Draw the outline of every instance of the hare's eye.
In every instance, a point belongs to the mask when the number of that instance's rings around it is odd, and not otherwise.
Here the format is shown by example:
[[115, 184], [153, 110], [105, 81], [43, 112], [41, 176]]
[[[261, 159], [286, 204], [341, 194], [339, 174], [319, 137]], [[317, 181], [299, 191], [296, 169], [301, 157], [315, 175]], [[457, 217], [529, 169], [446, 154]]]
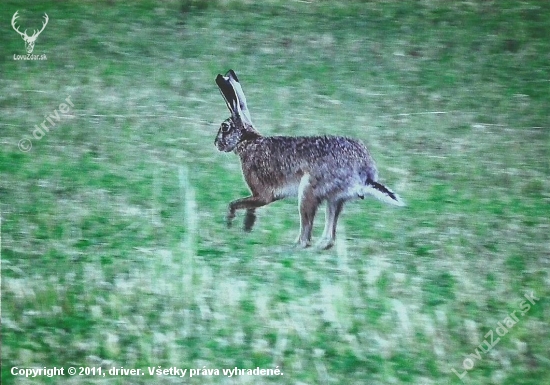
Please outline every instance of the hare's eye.
[[226, 123], [222, 123], [221, 128], [223, 130], [221, 131], [225, 133], [229, 131], [230, 127], [230, 125]]

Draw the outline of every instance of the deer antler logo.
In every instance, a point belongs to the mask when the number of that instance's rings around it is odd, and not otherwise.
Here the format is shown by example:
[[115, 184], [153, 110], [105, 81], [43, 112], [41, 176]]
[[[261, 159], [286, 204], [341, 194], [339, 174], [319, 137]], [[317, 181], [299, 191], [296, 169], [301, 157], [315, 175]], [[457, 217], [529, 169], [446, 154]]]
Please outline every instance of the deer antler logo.
[[18, 11], [16, 11], [11, 20], [11, 24], [13, 28], [23, 39], [25, 43], [25, 48], [28, 54], [32, 53], [34, 48], [35, 42], [37, 38], [44, 29], [47, 24], [49, 19], [47, 14], [45, 12], [44, 17], [45, 21], [43, 21], [42, 28], [38, 31], [34, 29], [31, 37], [26, 34], [27, 29], [23, 33], [19, 31], [15, 24], [16, 20], [19, 16], [18, 15]]

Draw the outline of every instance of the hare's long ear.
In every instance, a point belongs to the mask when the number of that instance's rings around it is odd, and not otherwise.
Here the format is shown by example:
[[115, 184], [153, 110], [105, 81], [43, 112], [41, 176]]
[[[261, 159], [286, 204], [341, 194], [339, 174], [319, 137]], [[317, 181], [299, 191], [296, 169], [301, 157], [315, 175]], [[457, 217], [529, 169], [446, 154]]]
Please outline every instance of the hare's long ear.
[[216, 82], [223, 97], [233, 117], [236, 117], [240, 115], [240, 104], [236, 93], [234, 89], [229, 80], [220, 74], [216, 78]]
[[252, 125], [250, 114], [247, 105], [246, 98], [236, 74], [231, 68], [226, 74], [224, 78], [228, 80], [228, 81], [232, 86], [237, 96], [239, 102], [239, 106], [243, 116], [248, 123]]

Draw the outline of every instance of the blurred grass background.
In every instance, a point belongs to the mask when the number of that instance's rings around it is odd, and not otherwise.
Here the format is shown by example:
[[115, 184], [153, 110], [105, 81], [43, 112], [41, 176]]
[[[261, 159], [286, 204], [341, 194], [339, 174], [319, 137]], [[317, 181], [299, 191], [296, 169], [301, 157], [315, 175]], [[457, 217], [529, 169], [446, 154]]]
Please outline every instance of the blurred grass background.
[[[2, 384], [129, 383], [251, 384], [256, 383], [313, 384], [461, 384], [451, 368], [463, 373], [463, 361], [532, 290], [540, 300], [468, 373], [463, 381], [474, 384], [550, 384], [549, 331], [550, 259], [550, 2], [544, 1], [242, 1], [82, 1], [2, 2], [0, 45], [0, 193], [2, 280]], [[256, 127], [266, 135], [336, 134], [356, 137], [366, 142], [378, 164], [382, 179], [409, 203], [400, 211], [371, 199], [346, 205], [335, 248], [327, 252], [291, 248], [300, 224], [295, 200], [281, 201], [260, 210], [256, 229], [250, 234], [223, 226], [228, 201], [247, 195], [236, 155], [218, 153], [212, 143], [218, 126], [229, 114], [213, 80], [231, 67], [239, 74]], [[51, 366], [141, 367], [154, 366], [188, 368], [282, 368], [283, 377], [196, 377], [182, 381], [175, 377], [64, 377], [27, 379], [10, 375], [10, 367]], [[12, 56], [24, 54], [24, 43], [8, 23], [19, 9], [21, 29], [39, 28], [44, 11], [51, 18], [32, 53], [47, 55], [47, 61], [15, 61]], [[32, 131], [70, 95], [75, 107], [40, 140], [32, 138]], [[32, 139], [33, 149], [25, 154], [17, 146], [23, 137]], [[319, 216], [314, 236], [319, 236], [323, 220]]]

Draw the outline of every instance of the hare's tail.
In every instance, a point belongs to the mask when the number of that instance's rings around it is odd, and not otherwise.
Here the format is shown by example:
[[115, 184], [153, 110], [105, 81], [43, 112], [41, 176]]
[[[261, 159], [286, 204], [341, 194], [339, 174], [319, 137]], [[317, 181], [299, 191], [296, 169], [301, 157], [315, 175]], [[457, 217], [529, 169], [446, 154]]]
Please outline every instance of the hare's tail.
[[366, 180], [366, 184], [364, 188], [364, 193], [371, 195], [380, 200], [386, 203], [398, 206], [405, 206], [404, 201], [395, 193], [390, 189], [384, 185], [375, 181], [369, 179]]

